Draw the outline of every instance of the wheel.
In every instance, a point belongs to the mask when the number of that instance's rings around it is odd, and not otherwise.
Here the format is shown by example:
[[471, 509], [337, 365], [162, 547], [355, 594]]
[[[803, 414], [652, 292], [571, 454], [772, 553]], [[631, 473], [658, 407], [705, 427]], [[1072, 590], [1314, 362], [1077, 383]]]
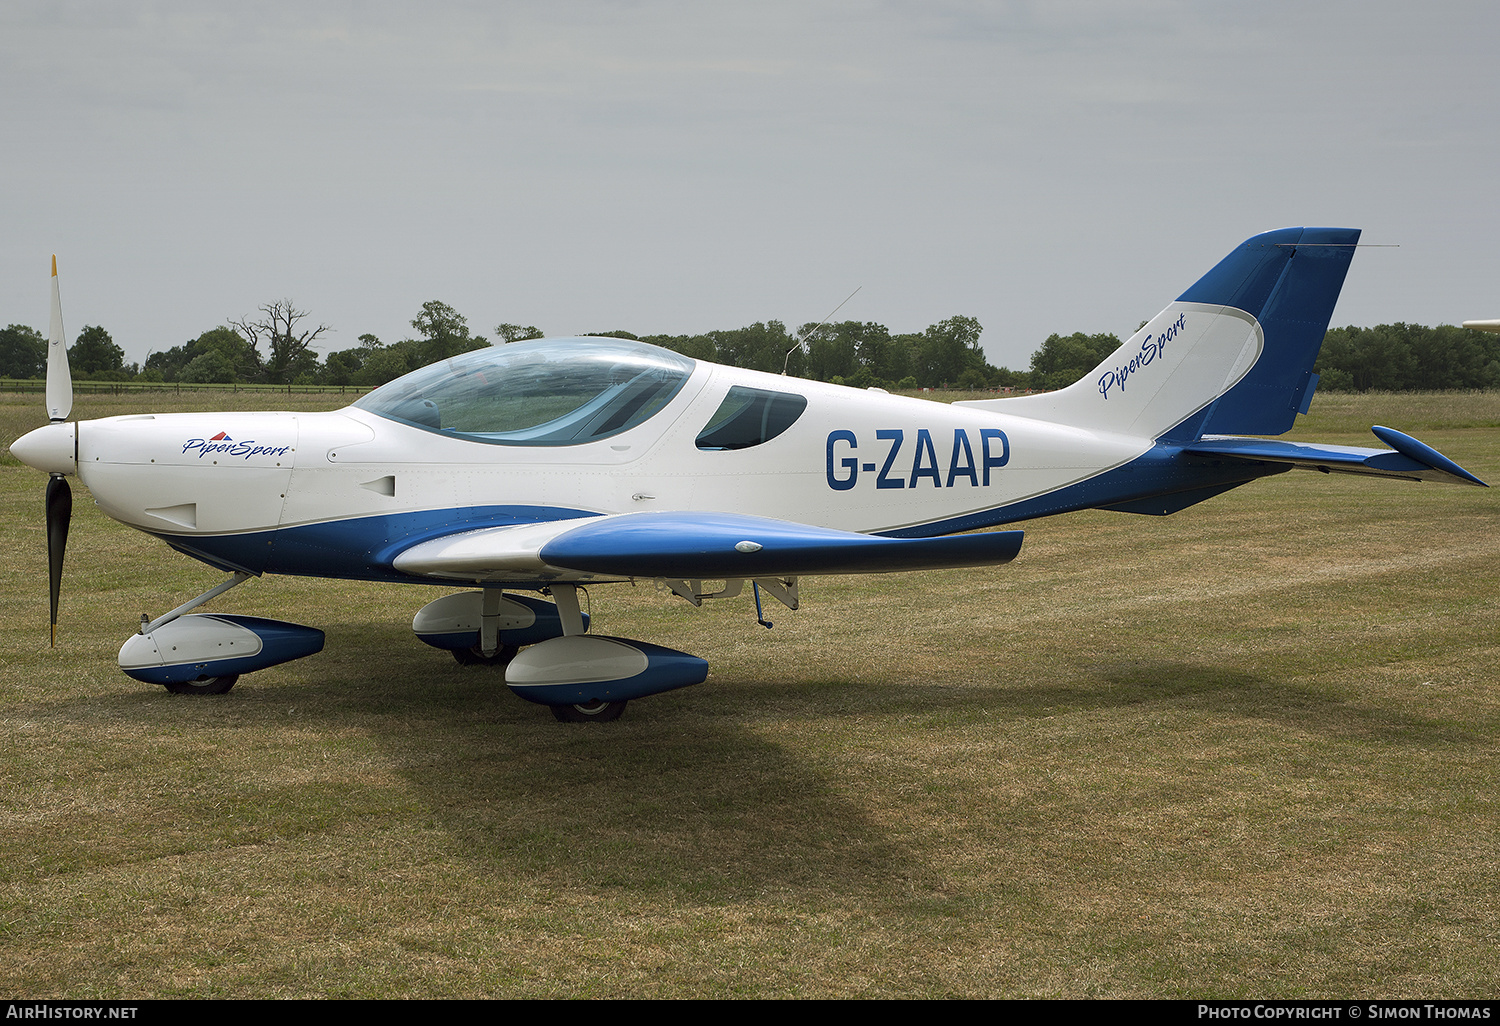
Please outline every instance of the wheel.
[[215, 695], [227, 693], [238, 680], [238, 674], [209, 678], [198, 681], [184, 681], [164, 684], [168, 691], [175, 694], [194, 695]]
[[553, 715], [558, 721], [573, 723], [613, 721], [619, 719], [627, 706], [627, 701], [607, 702], [596, 700], [587, 704], [557, 705], [550, 706]]
[[456, 661], [462, 665], [479, 665], [503, 667], [509, 664], [519, 651], [518, 646], [502, 646], [491, 656], [486, 657], [477, 648], [453, 649], [451, 651]]

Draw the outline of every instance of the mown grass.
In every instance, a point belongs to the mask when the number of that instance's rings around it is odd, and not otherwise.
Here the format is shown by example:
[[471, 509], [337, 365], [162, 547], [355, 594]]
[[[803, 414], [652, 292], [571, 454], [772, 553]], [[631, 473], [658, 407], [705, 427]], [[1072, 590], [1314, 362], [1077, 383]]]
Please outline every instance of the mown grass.
[[[595, 629], [691, 650], [711, 660], [706, 684], [635, 703], [616, 725], [565, 726], [509, 694], [492, 671], [461, 667], [411, 638], [409, 616], [441, 590], [268, 578], [240, 587], [215, 608], [297, 619], [329, 631], [323, 654], [247, 677], [223, 698], [178, 698], [123, 677], [113, 658], [141, 612], [161, 613], [219, 576], [98, 515], [78, 488], [58, 649], [47, 649], [42, 477], [7, 458], [0, 465], [0, 781], [0, 981], [11, 994], [79, 996], [1488, 996], [1500, 975], [1496, 626], [1500, 538], [1496, 492], [1292, 473], [1252, 485], [1166, 519], [1094, 512], [1031, 522], [1021, 559], [997, 570], [804, 580], [802, 611], [772, 608], [773, 631], [758, 629], [745, 599], [693, 608], [646, 588], [594, 588]], [[1413, 431], [1487, 480], [1500, 480], [1500, 395], [1320, 397], [1295, 436], [1371, 445], [1370, 422]], [[41, 421], [39, 410], [0, 400], [0, 442]], [[81, 400], [80, 417], [142, 408], [133, 396]]]

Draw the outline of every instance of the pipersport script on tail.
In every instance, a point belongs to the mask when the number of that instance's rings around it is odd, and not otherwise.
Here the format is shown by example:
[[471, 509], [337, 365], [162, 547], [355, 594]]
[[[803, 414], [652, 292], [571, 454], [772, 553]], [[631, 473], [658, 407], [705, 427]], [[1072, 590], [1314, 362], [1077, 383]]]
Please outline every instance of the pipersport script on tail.
[[1117, 386], [1120, 392], [1124, 392], [1126, 381], [1130, 375], [1153, 362], [1159, 356], [1163, 355], [1167, 344], [1175, 339], [1185, 329], [1185, 313], [1180, 313], [1176, 321], [1172, 322], [1165, 331], [1153, 335], [1149, 334], [1142, 340], [1138, 353], [1125, 365], [1107, 371], [1098, 378], [1098, 390], [1105, 399], [1109, 398], [1110, 389]]

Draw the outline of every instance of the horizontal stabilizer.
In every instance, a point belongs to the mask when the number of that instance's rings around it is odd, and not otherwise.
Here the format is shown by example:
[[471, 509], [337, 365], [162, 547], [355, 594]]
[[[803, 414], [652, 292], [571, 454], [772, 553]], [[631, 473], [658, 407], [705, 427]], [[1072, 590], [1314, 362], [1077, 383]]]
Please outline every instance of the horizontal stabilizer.
[[1386, 427], [1376, 426], [1371, 430], [1394, 449], [1379, 449], [1243, 437], [1209, 436], [1183, 446], [1183, 451], [1192, 454], [1261, 462], [1280, 463], [1330, 473], [1349, 473], [1480, 486], [1487, 487], [1484, 482], [1432, 448], [1412, 437]]
[[456, 580], [546, 581], [595, 577], [709, 579], [746, 579], [820, 574], [869, 573], [998, 565], [1017, 556], [1024, 536], [1020, 530], [926, 538], [894, 538], [862, 534], [747, 515], [705, 512], [665, 512], [610, 515], [528, 525], [484, 528], [420, 542], [394, 557], [395, 568], [410, 574]]

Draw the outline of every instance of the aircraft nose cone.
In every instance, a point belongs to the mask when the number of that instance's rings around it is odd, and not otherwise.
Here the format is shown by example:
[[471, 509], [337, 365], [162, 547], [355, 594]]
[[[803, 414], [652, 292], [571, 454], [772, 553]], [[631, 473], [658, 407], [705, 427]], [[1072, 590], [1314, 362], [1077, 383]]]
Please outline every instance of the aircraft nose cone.
[[9, 450], [18, 460], [35, 469], [56, 474], [70, 474], [76, 472], [76, 422], [50, 423], [34, 430], [14, 441]]

